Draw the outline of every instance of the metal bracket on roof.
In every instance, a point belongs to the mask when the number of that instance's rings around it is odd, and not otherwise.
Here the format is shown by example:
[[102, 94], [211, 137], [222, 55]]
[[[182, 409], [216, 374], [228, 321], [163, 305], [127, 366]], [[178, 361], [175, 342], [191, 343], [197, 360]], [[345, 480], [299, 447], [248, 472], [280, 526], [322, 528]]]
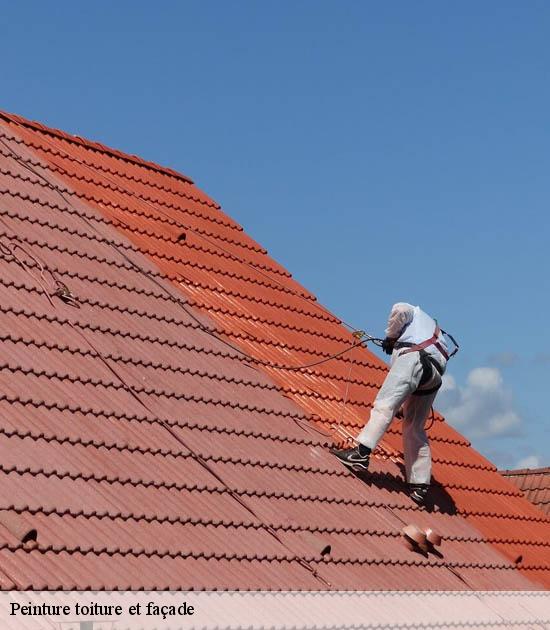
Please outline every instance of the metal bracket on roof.
[[61, 299], [65, 303], [76, 308], [81, 308], [77, 298], [73, 295], [69, 288], [65, 284], [58, 280], [56, 282], [56, 288], [53, 295]]

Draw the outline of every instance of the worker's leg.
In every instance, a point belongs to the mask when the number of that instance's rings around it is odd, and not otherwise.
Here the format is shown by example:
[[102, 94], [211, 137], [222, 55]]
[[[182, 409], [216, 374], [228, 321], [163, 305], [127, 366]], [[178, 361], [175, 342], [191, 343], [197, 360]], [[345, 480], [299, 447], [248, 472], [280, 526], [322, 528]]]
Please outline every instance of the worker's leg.
[[436, 395], [435, 393], [423, 396], [410, 396], [405, 403], [403, 409], [404, 414], [403, 425], [403, 440], [406, 481], [410, 484], [416, 484], [429, 485], [431, 477], [431, 455], [429, 441], [425, 429], [426, 420], [430, 413], [431, 406]]
[[357, 438], [359, 443], [373, 450], [385, 432], [402, 404], [417, 387], [422, 374], [422, 368], [418, 351], [400, 355], [396, 355], [393, 359], [392, 365], [381, 388], [376, 397], [368, 422]]

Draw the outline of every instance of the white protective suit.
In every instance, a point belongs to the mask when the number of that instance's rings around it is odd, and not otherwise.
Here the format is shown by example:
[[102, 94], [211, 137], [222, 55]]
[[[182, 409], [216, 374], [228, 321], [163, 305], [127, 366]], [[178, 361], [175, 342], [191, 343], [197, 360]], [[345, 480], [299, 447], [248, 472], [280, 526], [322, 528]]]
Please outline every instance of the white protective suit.
[[[374, 402], [368, 423], [358, 436], [358, 441], [373, 450], [384, 434], [398, 410], [403, 406], [403, 446], [407, 482], [413, 484], [429, 484], [431, 477], [431, 456], [429, 443], [425, 428], [425, 424], [437, 392], [420, 396], [411, 394], [416, 391], [423, 372], [419, 351], [406, 352], [407, 348], [395, 348], [392, 354], [390, 370]], [[400, 342], [418, 344], [433, 337], [437, 323], [418, 307], [405, 303], [397, 303], [392, 307], [385, 336]], [[434, 358], [444, 371], [446, 364], [446, 359], [433, 344], [424, 349]], [[432, 371], [432, 378], [421, 388], [428, 389], [438, 386], [441, 382], [441, 377], [435, 367]], [[442, 334], [439, 334], [438, 342], [448, 355], [448, 350]]]

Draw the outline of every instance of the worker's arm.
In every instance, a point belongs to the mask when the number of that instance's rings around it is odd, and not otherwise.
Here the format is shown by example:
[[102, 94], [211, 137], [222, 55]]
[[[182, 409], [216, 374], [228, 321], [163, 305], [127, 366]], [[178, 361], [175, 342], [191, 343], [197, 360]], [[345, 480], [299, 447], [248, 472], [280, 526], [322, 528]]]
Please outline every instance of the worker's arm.
[[396, 303], [392, 308], [388, 321], [387, 327], [385, 332], [386, 338], [382, 347], [387, 354], [391, 354], [395, 341], [401, 336], [403, 329], [413, 320], [414, 307], [407, 303]]

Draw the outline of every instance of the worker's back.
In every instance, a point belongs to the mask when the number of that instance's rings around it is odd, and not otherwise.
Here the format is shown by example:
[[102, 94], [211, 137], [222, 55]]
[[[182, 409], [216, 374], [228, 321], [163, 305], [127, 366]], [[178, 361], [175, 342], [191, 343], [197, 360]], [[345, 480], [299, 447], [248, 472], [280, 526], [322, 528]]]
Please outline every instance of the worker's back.
[[[417, 306], [413, 306], [413, 317], [411, 322], [405, 326], [397, 342], [406, 343], [419, 344], [432, 337], [436, 329], [437, 324], [434, 319]], [[439, 361], [443, 358], [441, 354], [433, 344], [425, 348], [426, 352], [432, 355]], [[448, 348], [442, 333], [439, 333], [438, 341], [445, 351], [448, 352]]]

